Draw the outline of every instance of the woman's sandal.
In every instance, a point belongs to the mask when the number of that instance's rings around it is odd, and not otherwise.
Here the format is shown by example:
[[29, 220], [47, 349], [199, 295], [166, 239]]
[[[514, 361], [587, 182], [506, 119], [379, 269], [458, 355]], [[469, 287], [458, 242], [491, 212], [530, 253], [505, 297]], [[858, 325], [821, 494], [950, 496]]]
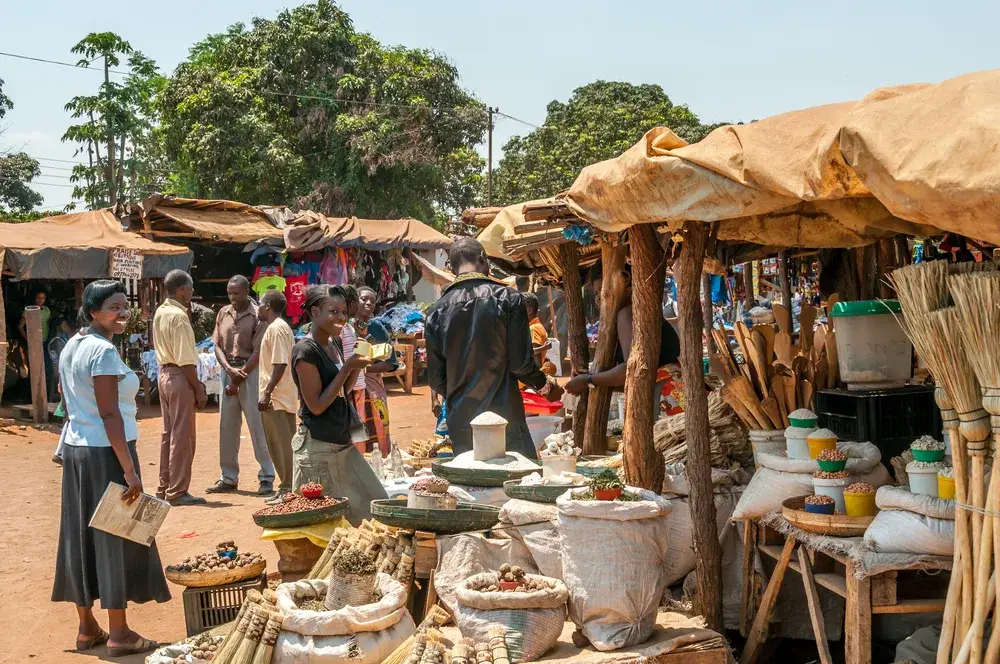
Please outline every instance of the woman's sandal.
[[101, 633], [86, 640], [76, 640], [76, 651], [87, 651], [97, 646], [105, 644], [109, 639], [109, 634], [101, 629]]
[[108, 653], [110, 657], [122, 657], [135, 654], [150, 652], [160, 647], [158, 643], [140, 636], [138, 640], [133, 645], [108, 647]]

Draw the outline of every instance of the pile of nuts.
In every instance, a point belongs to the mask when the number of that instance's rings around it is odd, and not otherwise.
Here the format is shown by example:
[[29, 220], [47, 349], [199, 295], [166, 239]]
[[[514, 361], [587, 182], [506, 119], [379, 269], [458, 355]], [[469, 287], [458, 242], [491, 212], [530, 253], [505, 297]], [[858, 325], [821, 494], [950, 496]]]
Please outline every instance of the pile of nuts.
[[[489, 583], [475, 589], [481, 592], [533, 592], [553, 588], [554, 584], [542, 578], [529, 578], [521, 567], [516, 565], [502, 564], [497, 573], [497, 582]], [[501, 582], [510, 583], [515, 582], [519, 585], [512, 589], [505, 589], [500, 586]]]
[[309, 492], [313, 492], [317, 491], [322, 492], [323, 488], [321, 484], [314, 482], [309, 482], [304, 484], [300, 488], [300, 492], [304, 493]]
[[227, 555], [220, 555], [229, 553], [236, 554], [237, 550], [232, 541], [217, 544], [216, 552], [200, 554], [194, 557], [188, 557], [179, 564], [168, 566], [166, 571], [179, 572], [207, 572], [220, 571], [228, 569], [234, 569], [259, 563], [264, 561], [264, 557], [257, 553], [240, 553], [231, 558]]
[[[221, 647], [224, 637], [220, 636], [212, 636], [206, 633], [194, 637], [184, 642], [193, 646], [190, 654], [195, 660], [208, 661], [212, 661], [216, 653]], [[189, 660], [185, 656], [181, 656], [174, 660], [179, 664], [189, 664]]]
[[910, 450], [927, 451], [938, 451], [946, 449], [945, 443], [936, 440], [932, 437], [928, 435], [924, 435], [913, 442], [910, 446]]
[[826, 505], [835, 503], [835, 501], [832, 497], [819, 494], [807, 496], [804, 500], [805, 503], [813, 505]]
[[288, 493], [283, 495], [283, 501], [273, 506], [261, 509], [253, 514], [260, 516], [295, 513], [298, 512], [320, 509], [333, 506], [342, 502], [342, 500], [326, 496], [315, 499], [308, 499], [293, 493]]
[[812, 474], [815, 479], [848, 479], [851, 475], [846, 469], [839, 471], [817, 471]]
[[824, 449], [818, 454], [818, 459], [822, 461], [845, 461], [847, 458], [846, 454], [836, 449]]
[[448, 492], [450, 487], [450, 483], [447, 479], [435, 476], [420, 479], [412, 484], [411, 489], [418, 494], [422, 495], [441, 494]]
[[875, 493], [876, 491], [875, 487], [870, 484], [862, 482], [856, 482], [845, 488], [845, 493], [860, 494], [866, 494]]

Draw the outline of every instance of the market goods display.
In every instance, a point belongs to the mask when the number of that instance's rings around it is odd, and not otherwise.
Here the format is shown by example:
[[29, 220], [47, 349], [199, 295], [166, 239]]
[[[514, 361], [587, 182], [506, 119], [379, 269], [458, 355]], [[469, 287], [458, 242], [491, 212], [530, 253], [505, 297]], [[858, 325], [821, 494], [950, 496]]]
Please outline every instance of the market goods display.
[[470, 422], [473, 432], [473, 449], [470, 456], [477, 461], [486, 461], [504, 456], [506, 447], [506, 432], [507, 420], [494, 412], [483, 412]]
[[[569, 592], [569, 615], [592, 645], [600, 651], [613, 650], [644, 642], [651, 635], [665, 586], [663, 562], [668, 553], [670, 503], [656, 493], [627, 486], [627, 492], [639, 494], [640, 500], [633, 502], [573, 500], [568, 492], [557, 500], [557, 529], [562, 553], [563, 579]], [[613, 547], [614, 555], [608, 556], [609, 545]], [[593, 564], [594, 560], [604, 561], [599, 567]]]
[[864, 517], [874, 516], [877, 510], [875, 499], [876, 487], [864, 482], [855, 482], [844, 489], [844, 498], [846, 506], [846, 511], [849, 516]]
[[[267, 528], [278, 528], [311, 525], [336, 519], [347, 514], [350, 506], [348, 499], [331, 497], [322, 495], [322, 486], [315, 483], [307, 483], [300, 488], [314, 497], [299, 495], [291, 492], [284, 494], [280, 503], [253, 512], [253, 520], [259, 526]], [[320, 486], [320, 491], [317, 495], [315, 486]]]
[[490, 487], [502, 487], [504, 482], [511, 479], [519, 479], [529, 474], [540, 470], [540, 463], [515, 452], [504, 452], [499, 456], [486, 460], [477, 460], [473, 452], [465, 452], [449, 460], [438, 460], [433, 462], [431, 466], [433, 474], [447, 479], [453, 484], [463, 486]]
[[[197, 642], [204, 655], [208, 646], [215, 646], [214, 656], [209, 660], [214, 664], [268, 664], [271, 660], [274, 643], [282, 624], [282, 617], [277, 608], [277, 596], [272, 590], [266, 590], [262, 593], [256, 590], [249, 591], [229, 632], [223, 639], [208, 637], [204, 635], [190, 639], [186, 642]], [[147, 660], [148, 664], [166, 664], [160, 661], [151, 662]]]
[[427, 639], [433, 637], [434, 640], [441, 640], [441, 633], [437, 630], [452, 618], [440, 605], [435, 604], [427, 613], [412, 635], [408, 638], [391, 654], [384, 660], [383, 664], [408, 664], [415, 650], [417, 650], [416, 644], [417, 640], [422, 638], [420, 650], [417, 654], [416, 662], [418, 664], [426, 645]]
[[544, 503], [554, 503], [557, 498], [570, 488], [583, 488], [588, 482], [582, 474], [564, 472], [544, 478], [539, 473], [533, 473], [520, 480], [511, 480], [504, 483], [504, 492], [509, 498]]
[[375, 555], [375, 562], [377, 571], [389, 575], [408, 589], [413, 576], [413, 569], [416, 551], [413, 541], [413, 534], [375, 521], [366, 520], [357, 528], [336, 528], [326, 548], [306, 578], [327, 581], [333, 572], [335, 563], [350, 552], [357, 551]]
[[483, 573], [472, 576], [456, 589], [457, 602], [455, 620], [463, 637], [470, 638], [476, 643], [489, 642], [494, 630], [499, 627], [506, 629], [505, 640], [511, 661], [532, 661], [541, 657], [556, 644], [566, 621], [566, 605], [569, 595], [566, 585], [559, 580], [524, 573], [518, 566], [504, 565], [497, 571]]
[[818, 429], [807, 435], [808, 453], [810, 459], [817, 459], [820, 453], [825, 450], [835, 450], [837, 443], [837, 437], [835, 433], [828, 429]]
[[410, 443], [408, 449], [408, 457], [405, 462], [415, 469], [428, 467], [432, 461], [438, 458], [449, 458], [454, 456], [450, 439], [447, 437], [434, 437], [436, 438], [421, 440], [415, 440]]
[[[345, 606], [337, 610], [310, 610], [301, 608], [300, 603], [329, 597], [335, 580], [312, 579], [279, 585], [276, 591], [277, 605], [284, 617], [281, 630], [274, 647], [274, 662], [320, 662], [334, 664], [377, 664], [382, 662], [414, 633], [414, 623], [406, 609], [407, 588], [387, 574], [380, 573], [376, 576], [373, 591], [368, 591], [368, 602], [361, 604]], [[358, 558], [352, 558], [351, 569], [370, 569]]]
[[887, 486], [877, 489], [875, 501], [879, 511], [864, 535], [866, 546], [875, 551], [886, 553], [902, 553], [918, 555], [952, 555], [954, 551], [955, 527], [955, 506], [953, 501], [926, 495], [916, 494], [902, 487]]
[[816, 458], [821, 471], [828, 472], [840, 471], [845, 469], [847, 461], [847, 456], [842, 452], [836, 449], [823, 449]]
[[200, 664], [213, 661], [215, 656], [225, 639], [225, 636], [213, 635], [205, 633], [184, 640], [178, 643], [161, 647], [146, 657], [145, 664]]
[[572, 431], [568, 431], [550, 435], [546, 437], [542, 446], [538, 451], [539, 457], [576, 457], [582, 455], [582, 449], [574, 446], [574, 436]]
[[450, 481], [440, 477], [428, 477], [415, 481], [408, 491], [407, 508], [424, 509], [455, 509], [457, 505], [457, 498], [449, 493]]
[[822, 514], [834, 514], [835, 508], [835, 500], [830, 496], [819, 494], [809, 496], [805, 497], [804, 502], [806, 512]]
[[[824, 514], [807, 511], [805, 500], [811, 496], [799, 496], [784, 500], [781, 506], [782, 516], [791, 524], [804, 531], [822, 535], [838, 537], [862, 537], [872, 522], [873, 517], [853, 517], [843, 513]], [[827, 497], [820, 497], [812, 500], [823, 500]]]
[[916, 460], [908, 463], [906, 467], [906, 474], [911, 493], [922, 494], [938, 497], [938, 473], [945, 465], [938, 461], [920, 461]]
[[205, 587], [222, 585], [259, 577], [266, 568], [266, 562], [262, 554], [246, 552], [240, 554], [232, 541], [218, 543], [214, 552], [200, 554], [185, 559], [179, 563], [166, 566], [165, 571], [166, 577], [173, 582], [188, 587]]
[[407, 498], [373, 500], [371, 504], [372, 517], [384, 524], [412, 530], [419, 530], [443, 534], [455, 534], [489, 529], [497, 523], [499, 508], [493, 506], [474, 503], [458, 502], [454, 509], [419, 509], [407, 507]]
[[911, 443], [910, 448], [916, 461], [931, 462], [941, 461], [944, 457], [946, 447], [944, 443], [936, 440], [930, 436], [924, 435]]
[[956, 495], [954, 472], [952, 466], [945, 466], [937, 470], [938, 497], [943, 499], [954, 500]]
[[350, 549], [335, 559], [329, 581], [325, 605], [328, 610], [335, 611], [348, 606], [360, 606], [370, 603], [372, 599], [377, 571], [376, 555], [359, 549]]

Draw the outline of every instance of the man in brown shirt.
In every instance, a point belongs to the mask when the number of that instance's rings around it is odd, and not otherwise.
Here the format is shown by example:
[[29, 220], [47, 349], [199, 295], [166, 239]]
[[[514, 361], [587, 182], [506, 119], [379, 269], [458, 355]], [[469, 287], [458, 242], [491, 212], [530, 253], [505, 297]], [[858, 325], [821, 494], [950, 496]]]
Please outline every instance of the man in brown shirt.
[[222, 308], [217, 317], [213, 338], [217, 360], [222, 368], [222, 390], [219, 396], [220, 406], [220, 455], [221, 477], [207, 492], [212, 493], [234, 492], [238, 488], [240, 434], [245, 417], [256, 459], [260, 466], [258, 495], [268, 496], [273, 493], [274, 468], [268, 450], [258, 405], [258, 365], [260, 345], [266, 326], [259, 321], [257, 307], [249, 298], [249, 282], [244, 276], [238, 275], [229, 280], [227, 294], [231, 304]]

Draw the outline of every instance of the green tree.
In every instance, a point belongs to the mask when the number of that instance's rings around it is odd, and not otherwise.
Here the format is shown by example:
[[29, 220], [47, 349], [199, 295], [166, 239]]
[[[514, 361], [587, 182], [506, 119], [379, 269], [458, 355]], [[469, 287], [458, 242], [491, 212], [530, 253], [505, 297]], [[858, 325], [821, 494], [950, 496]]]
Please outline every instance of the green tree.
[[178, 193], [200, 197], [229, 198], [256, 204], [281, 203], [314, 209], [328, 214], [379, 217], [412, 216], [428, 221], [473, 202], [483, 161], [474, 148], [481, 141], [486, 123], [485, 107], [458, 84], [458, 71], [446, 58], [432, 51], [384, 46], [370, 35], [356, 32], [348, 15], [330, 0], [321, 0], [281, 12], [274, 20], [255, 18], [250, 27], [238, 24], [195, 45], [188, 59], [179, 66], [157, 102], [162, 117], [161, 141], [172, 170], [172, 184]]
[[505, 144], [499, 166], [495, 171], [493, 188], [495, 204], [504, 205], [550, 196], [569, 187], [583, 168], [591, 164], [617, 156], [635, 144], [647, 130], [657, 126], [667, 126], [688, 142], [697, 142], [716, 126], [703, 126], [696, 115], [685, 106], [673, 104], [660, 86], [648, 84], [638, 85], [622, 82], [596, 81], [575, 90], [568, 102], [552, 101], [547, 108], [547, 116], [544, 125], [524, 136], [515, 136]]
[[[27, 213], [43, 201], [43, 197], [28, 186], [28, 182], [40, 175], [39, 163], [24, 152], [10, 153], [0, 151], [0, 218], [14, 218]], [[0, 121], [14, 106], [13, 102], [3, 91], [3, 80], [0, 78]]]
[[[155, 63], [113, 32], [89, 34], [72, 48], [72, 52], [81, 56], [78, 66], [89, 66], [92, 61], [101, 60], [105, 71], [104, 81], [96, 94], [73, 97], [65, 106], [74, 118], [83, 122], [69, 126], [62, 140], [79, 143], [76, 155], [85, 155], [88, 163], [74, 167], [71, 179], [76, 185], [72, 196], [84, 199], [91, 209], [138, 200], [158, 189], [160, 178], [157, 172], [159, 154], [153, 133], [154, 110], [153, 100], [165, 81], [158, 73]], [[110, 70], [120, 68], [124, 59], [129, 71], [122, 81], [112, 80]]]

